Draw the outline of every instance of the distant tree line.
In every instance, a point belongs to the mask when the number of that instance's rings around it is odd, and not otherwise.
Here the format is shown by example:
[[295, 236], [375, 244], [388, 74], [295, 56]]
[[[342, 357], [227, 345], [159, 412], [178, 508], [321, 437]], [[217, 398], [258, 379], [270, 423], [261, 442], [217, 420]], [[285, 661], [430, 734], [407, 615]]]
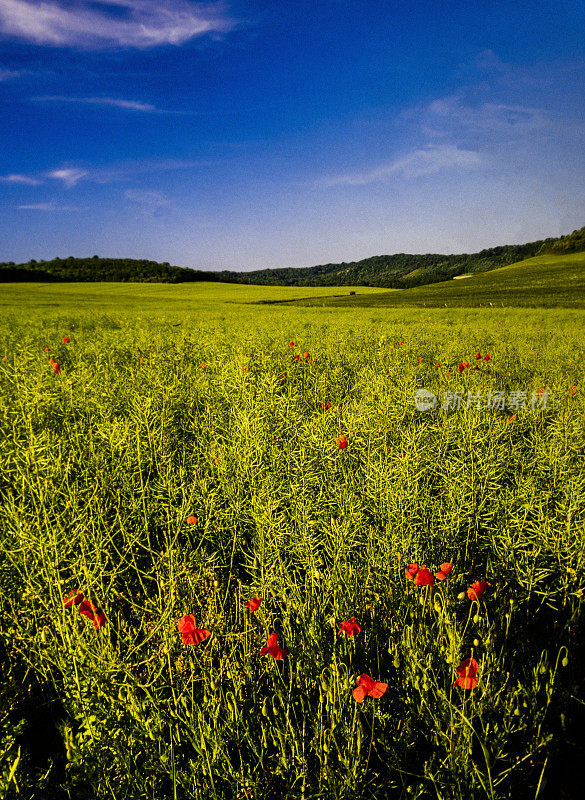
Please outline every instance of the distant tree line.
[[563, 236], [557, 239], [547, 240], [547, 244], [544, 245], [541, 251], [543, 253], [564, 253], [581, 252], [585, 250], [585, 227], [574, 230], [571, 234]]
[[71, 282], [82, 281], [174, 283], [204, 281], [283, 286], [366, 286], [401, 289], [444, 281], [465, 273], [484, 272], [544, 253], [567, 253], [585, 250], [585, 227], [557, 239], [551, 238], [520, 245], [507, 245], [486, 249], [474, 254], [447, 255], [437, 254], [401, 254], [375, 256], [355, 262], [332, 263], [305, 268], [284, 268], [266, 269], [249, 272], [221, 271], [200, 271], [147, 260], [92, 257], [88, 258], [56, 258], [50, 261], [37, 261], [33, 259], [26, 263], [0, 262], [0, 282], [29, 281], [50, 281]]

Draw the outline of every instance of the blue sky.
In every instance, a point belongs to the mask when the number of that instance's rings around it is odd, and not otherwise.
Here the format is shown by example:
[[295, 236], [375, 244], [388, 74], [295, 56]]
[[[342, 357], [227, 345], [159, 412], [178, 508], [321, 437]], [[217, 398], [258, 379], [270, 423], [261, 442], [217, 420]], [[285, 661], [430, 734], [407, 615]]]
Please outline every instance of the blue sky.
[[561, 235], [585, 224], [585, 6], [582, 1], [458, 0], [293, 0], [281, 3], [265, 0], [201, 3], [184, 0], [0, 0], [0, 261], [98, 255], [145, 258], [203, 269], [245, 269], [307, 266], [393, 253], [458, 253]]

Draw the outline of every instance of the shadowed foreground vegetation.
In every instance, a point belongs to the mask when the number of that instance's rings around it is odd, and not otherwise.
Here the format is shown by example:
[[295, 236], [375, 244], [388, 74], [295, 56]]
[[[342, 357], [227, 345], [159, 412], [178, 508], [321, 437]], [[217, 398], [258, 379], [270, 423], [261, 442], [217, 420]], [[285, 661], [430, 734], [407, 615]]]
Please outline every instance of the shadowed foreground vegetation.
[[[22, 798], [202, 798], [261, 800], [283, 798], [434, 798], [454, 800], [571, 798], [583, 756], [583, 624], [585, 491], [583, 407], [583, 313], [577, 310], [317, 309], [245, 305], [276, 290], [221, 286], [215, 299], [210, 286], [95, 286], [35, 286], [29, 301], [23, 287], [7, 287], [0, 341], [0, 795]], [[454, 565], [447, 579], [418, 587], [404, 572], [412, 561], [436, 573], [445, 561]], [[356, 679], [364, 674], [388, 686], [381, 696], [355, 700]], [[184, 645], [177, 623], [186, 615], [212, 636]], [[459, 664], [472, 657], [477, 662], [477, 686], [455, 686]], [[415, 410], [414, 395], [422, 387], [436, 393], [441, 403], [428, 413]], [[274, 632], [287, 655], [281, 660], [260, 652]], [[503, 391], [503, 408], [475, 408], [490, 392]], [[461, 392], [461, 410], [441, 408], [447, 391]], [[469, 599], [468, 588], [482, 579], [490, 584], [478, 600]], [[82, 593], [92, 608], [63, 603], [69, 593]], [[338, 631], [352, 616], [362, 629], [352, 637]], [[514, 391], [526, 391], [524, 407], [514, 407]], [[257, 612], [244, 607], [254, 595], [263, 598]]]

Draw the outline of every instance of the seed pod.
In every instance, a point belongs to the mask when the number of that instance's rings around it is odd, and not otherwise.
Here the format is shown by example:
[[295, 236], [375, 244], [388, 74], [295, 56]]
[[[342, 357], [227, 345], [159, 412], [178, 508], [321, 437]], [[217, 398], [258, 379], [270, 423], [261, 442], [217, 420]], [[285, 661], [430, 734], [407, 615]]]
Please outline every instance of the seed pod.
[[473, 646], [475, 647], [479, 647], [480, 642], [479, 641], [476, 637], [473, 641]]
[[473, 617], [473, 621], [476, 625], [478, 623], [480, 618], [478, 614], [477, 614]]
[[567, 667], [568, 663], [568, 659], [566, 656], [562, 659], [561, 663], [563, 667]]
[[278, 716], [279, 712], [279, 702], [277, 697], [276, 694], [273, 698], [272, 708], [273, 714], [274, 716]]
[[264, 717], [268, 717], [269, 715], [268, 706], [268, 702], [269, 702], [268, 698], [265, 698], [263, 703], [261, 712]]
[[213, 587], [216, 589], [220, 588], [219, 587], [219, 582], [216, 578], [213, 582]]
[[466, 596], [466, 594], [463, 590], [463, 592], [460, 592], [457, 597], [458, 600], [464, 600]]
[[398, 669], [400, 666], [400, 660], [398, 655], [395, 655], [393, 662], [393, 665], [395, 669]]
[[329, 689], [329, 685], [328, 681], [324, 678], [322, 678], [321, 681], [321, 687], [324, 693], [327, 693]]

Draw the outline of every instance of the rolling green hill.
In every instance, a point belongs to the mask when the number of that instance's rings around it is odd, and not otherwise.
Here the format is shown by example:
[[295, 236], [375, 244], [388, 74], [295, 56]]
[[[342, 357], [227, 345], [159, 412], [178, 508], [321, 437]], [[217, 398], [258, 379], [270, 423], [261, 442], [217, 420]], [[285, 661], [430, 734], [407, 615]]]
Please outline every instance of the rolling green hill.
[[356, 262], [320, 265], [304, 268], [284, 268], [259, 270], [248, 272], [222, 271], [203, 271], [140, 259], [101, 258], [96, 255], [89, 258], [56, 258], [50, 261], [31, 261], [20, 264], [9, 262], [0, 263], [0, 282], [130, 282], [153, 283], [215, 282], [273, 286], [318, 287], [360, 286], [402, 289], [447, 282], [460, 275], [485, 273], [544, 253], [557, 254], [578, 252], [585, 250], [585, 227], [559, 239], [550, 238], [520, 245], [507, 245], [486, 249], [474, 254], [447, 255], [441, 254], [401, 254], [374, 256]]
[[383, 292], [360, 295], [359, 291], [353, 296], [296, 301], [295, 305], [319, 305], [353, 307], [475, 307], [484, 306], [510, 307], [515, 306], [580, 308], [585, 307], [585, 252], [541, 255], [482, 274], [478, 274], [459, 280], [453, 280], [430, 286], [423, 286], [405, 290], [388, 290]]

